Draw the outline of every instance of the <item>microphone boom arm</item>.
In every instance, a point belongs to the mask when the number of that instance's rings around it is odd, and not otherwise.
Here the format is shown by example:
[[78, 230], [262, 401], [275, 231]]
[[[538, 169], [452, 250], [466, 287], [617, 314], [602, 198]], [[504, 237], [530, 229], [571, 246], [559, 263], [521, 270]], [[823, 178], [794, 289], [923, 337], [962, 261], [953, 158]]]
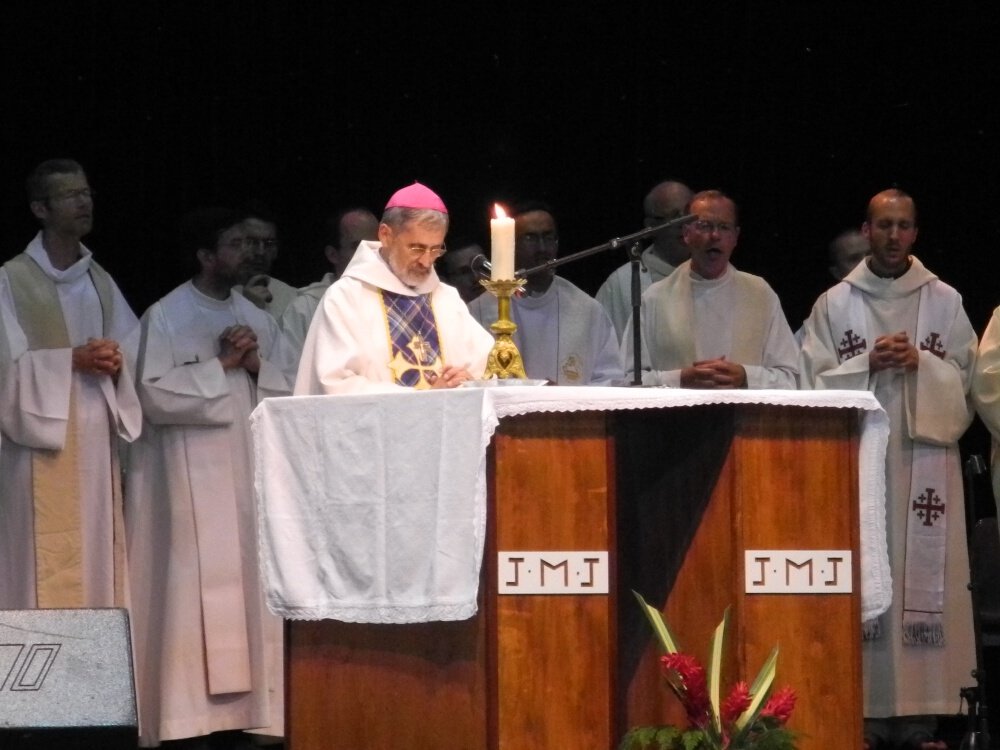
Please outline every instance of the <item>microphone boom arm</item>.
[[603, 252], [620, 248], [638, 242], [663, 230], [677, 225], [684, 224], [697, 219], [697, 215], [688, 214], [660, 224], [654, 227], [650, 227], [620, 238], [614, 238], [603, 244], [579, 251], [563, 257], [556, 258], [538, 266], [526, 269], [515, 270], [515, 278], [522, 278], [546, 270], [570, 263], [583, 258]]

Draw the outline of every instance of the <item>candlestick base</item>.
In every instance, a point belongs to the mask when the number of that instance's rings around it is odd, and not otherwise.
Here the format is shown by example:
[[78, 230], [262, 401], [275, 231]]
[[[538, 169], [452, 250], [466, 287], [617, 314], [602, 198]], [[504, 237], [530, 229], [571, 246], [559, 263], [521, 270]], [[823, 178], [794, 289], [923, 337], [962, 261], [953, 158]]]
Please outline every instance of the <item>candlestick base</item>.
[[501, 280], [483, 280], [479, 283], [496, 297], [498, 302], [498, 318], [490, 327], [494, 335], [495, 343], [488, 357], [484, 378], [504, 379], [517, 378], [526, 379], [526, 375], [521, 356], [511, 337], [518, 327], [510, 318], [510, 300], [512, 295], [523, 288], [525, 283], [525, 279]]

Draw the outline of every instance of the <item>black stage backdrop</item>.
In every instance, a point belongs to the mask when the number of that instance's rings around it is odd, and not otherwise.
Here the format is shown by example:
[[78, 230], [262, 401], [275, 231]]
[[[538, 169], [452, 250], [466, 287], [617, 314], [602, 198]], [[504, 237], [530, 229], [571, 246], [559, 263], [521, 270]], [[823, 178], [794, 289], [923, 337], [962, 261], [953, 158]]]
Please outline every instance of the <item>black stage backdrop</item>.
[[[718, 186], [738, 200], [743, 228], [734, 263], [768, 279], [781, 297], [793, 330], [828, 283], [826, 245], [839, 230], [860, 224], [869, 195], [895, 184], [914, 195], [922, 216], [917, 255], [963, 294], [973, 324], [981, 332], [1000, 299], [997, 252], [998, 25], [990, 3], [699, 2], [471, 3], [408, 4], [327, 2], [129, 2], [16, 0], [4, 6], [0, 164], [0, 260], [19, 252], [35, 230], [24, 198], [23, 177], [39, 160], [72, 155], [83, 163], [97, 193], [94, 233], [86, 241], [117, 279], [138, 313], [185, 278], [189, 260], [176, 253], [176, 219], [191, 207], [261, 199], [277, 210], [284, 242], [275, 275], [298, 286], [322, 275], [322, 221], [336, 209], [364, 204], [378, 213], [393, 190], [416, 179], [439, 191], [452, 211], [452, 238], [487, 239], [491, 203], [538, 197], [554, 205], [566, 254], [641, 229], [641, 199], [652, 183], [673, 176], [698, 189]], [[563, 268], [563, 274], [591, 293], [623, 258], [603, 254]]]

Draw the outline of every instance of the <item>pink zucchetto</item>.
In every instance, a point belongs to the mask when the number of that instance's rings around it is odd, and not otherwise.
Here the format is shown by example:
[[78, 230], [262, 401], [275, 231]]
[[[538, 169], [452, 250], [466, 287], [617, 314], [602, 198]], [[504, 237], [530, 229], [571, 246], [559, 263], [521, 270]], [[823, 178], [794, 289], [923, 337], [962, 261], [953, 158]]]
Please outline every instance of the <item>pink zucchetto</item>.
[[413, 184], [398, 190], [391, 196], [385, 207], [387, 209], [395, 207], [432, 210], [447, 214], [447, 209], [440, 197], [426, 186], [418, 182], [414, 182]]

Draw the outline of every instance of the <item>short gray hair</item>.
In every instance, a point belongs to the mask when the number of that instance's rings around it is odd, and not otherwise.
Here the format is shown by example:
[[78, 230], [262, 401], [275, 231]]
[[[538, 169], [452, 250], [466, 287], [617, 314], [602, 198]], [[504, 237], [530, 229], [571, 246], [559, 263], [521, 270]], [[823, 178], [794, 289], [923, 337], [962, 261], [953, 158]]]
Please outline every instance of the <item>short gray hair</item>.
[[407, 224], [414, 223], [436, 228], [443, 228], [447, 230], [449, 222], [448, 214], [435, 210], [394, 206], [386, 209], [381, 217], [381, 223], [386, 224], [395, 231], [401, 230]]

